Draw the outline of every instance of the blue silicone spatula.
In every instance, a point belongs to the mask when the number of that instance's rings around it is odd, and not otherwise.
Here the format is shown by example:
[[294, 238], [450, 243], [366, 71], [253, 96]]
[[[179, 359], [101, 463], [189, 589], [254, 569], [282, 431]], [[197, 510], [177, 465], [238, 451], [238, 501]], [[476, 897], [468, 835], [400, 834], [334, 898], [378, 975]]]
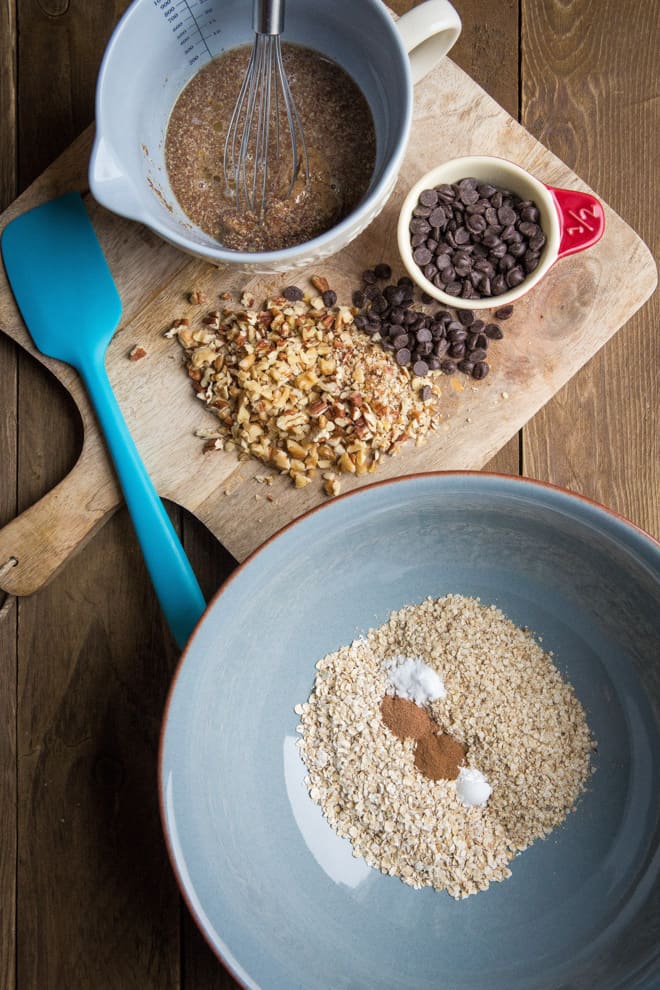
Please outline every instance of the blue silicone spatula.
[[68, 363], [78, 371], [86, 387], [111, 454], [152, 581], [165, 616], [178, 646], [183, 647], [205, 608], [205, 600], [188, 559], [129, 432], [105, 370], [105, 352], [121, 318], [121, 300], [80, 194], [68, 193], [31, 210], [7, 224], [0, 242], [6, 272], [21, 314], [37, 348], [45, 355]]

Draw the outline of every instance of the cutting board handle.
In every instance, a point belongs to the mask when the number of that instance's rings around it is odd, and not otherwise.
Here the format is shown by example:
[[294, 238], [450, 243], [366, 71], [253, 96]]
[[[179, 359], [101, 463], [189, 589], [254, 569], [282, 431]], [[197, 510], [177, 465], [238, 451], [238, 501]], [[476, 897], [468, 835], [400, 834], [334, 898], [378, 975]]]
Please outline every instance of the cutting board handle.
[[0, 530], [0, 588], [9, 594], [22, 596], [33, 594], [54, 578], [73, 553], [82, 548], [116, 508], [120, 498], [112, 472], [95, 445], [85, 445], [73, 469], [57, 486]]

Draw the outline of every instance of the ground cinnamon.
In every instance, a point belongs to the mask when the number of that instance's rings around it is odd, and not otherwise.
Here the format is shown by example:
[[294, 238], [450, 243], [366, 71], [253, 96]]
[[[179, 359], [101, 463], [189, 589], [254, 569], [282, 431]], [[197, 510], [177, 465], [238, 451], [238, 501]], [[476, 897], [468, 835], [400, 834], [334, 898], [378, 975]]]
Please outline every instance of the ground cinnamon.
[[460, 767], [465, 760], [466, 752], [463, 746], [451, 736], [441, 732], [426, 710], [410, 700], [401, 697], [386, 695], [381, 704], [381, 714], [385, 725], [400, 739], [411, 738], [416, 740], [415, 757], [415, 765], [428, 779], [435, 780], [443, 779], [452, 780], [458, 777]]
[[415, 750], [415, 765], [426, 777], [432, 780], [452, 780], [458, 777], [461, 764], [463, 764], [466, 755], [465, 750], [459, 742], [451, 736], [445, 733], [431, 733], [418, 740]]
[[433, 732], [434, 725], [428, 713], [413, 701], [397, 696], [385, 695], [381, 705], [381, 714], [385, 725], [400, 739], [410, 738], [419, 739]]

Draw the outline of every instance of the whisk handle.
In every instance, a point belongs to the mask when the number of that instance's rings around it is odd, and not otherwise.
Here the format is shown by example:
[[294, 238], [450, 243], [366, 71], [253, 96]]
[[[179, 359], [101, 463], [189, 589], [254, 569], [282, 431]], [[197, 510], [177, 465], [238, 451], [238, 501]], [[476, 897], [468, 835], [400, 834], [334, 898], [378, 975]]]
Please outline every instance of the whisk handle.
[[278, 35], [282, 33], [284, 26], [284, 16], [285, 0], [254, 0], [253, 5], [253, 27], [256, 33], [266, 35]]

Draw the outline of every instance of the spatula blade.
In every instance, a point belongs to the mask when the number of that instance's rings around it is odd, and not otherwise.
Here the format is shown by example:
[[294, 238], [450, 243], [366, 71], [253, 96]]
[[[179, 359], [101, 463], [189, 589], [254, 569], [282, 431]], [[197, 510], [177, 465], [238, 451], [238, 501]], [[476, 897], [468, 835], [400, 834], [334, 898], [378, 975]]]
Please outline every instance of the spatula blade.
[[81, 197], [77, 192], [70, 192], [30, 210], [9, 223], [2, 234], [0, 245], [7, 276], [25, 323], [38, 349], [46, 355], [78, 367], [83, 352], [105, 350], [121, 318], [121, 301], [103, 253]]

